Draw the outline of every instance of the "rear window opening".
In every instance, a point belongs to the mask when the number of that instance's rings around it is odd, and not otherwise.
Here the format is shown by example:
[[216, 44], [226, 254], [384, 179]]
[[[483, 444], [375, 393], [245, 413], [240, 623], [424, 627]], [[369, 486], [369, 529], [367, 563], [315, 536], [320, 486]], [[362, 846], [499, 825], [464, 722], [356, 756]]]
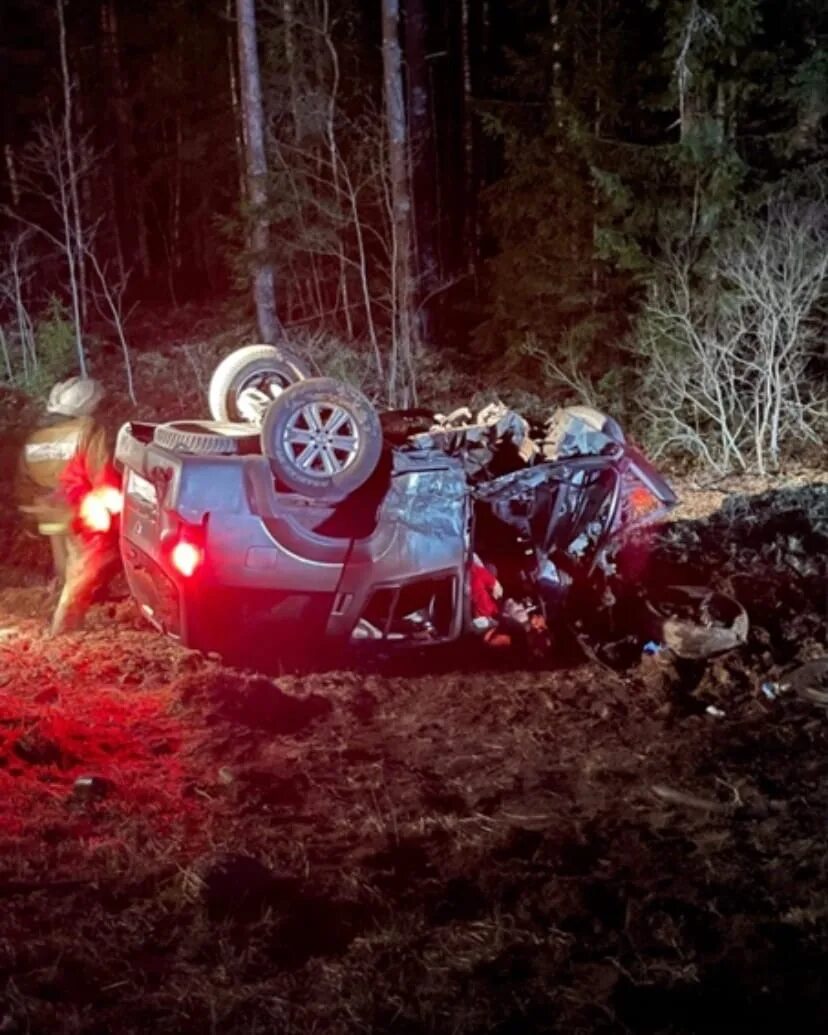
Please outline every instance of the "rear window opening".
[[441, 577], [422, 580], [399, 587], [385, 587], [376, 590], [370, 598], [352, 633], [352, 640], [357, 642], [377, 640], [424, 642], [441, 640], [451, 636], [457, 593], [457, 579], [453, 574]]

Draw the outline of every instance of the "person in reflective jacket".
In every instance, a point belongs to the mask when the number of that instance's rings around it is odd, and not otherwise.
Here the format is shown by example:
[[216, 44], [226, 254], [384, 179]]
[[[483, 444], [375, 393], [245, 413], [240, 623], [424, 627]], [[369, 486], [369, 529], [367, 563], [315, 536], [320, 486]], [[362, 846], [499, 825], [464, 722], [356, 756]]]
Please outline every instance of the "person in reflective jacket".
[[115, 482], [105, 430], [93, 417], [104, 392], [98, 382], [88, 378], [72, 378], [53, 387], [48, 400], [46, 419], [27, 437], [20, 460], [18, 486], [21, 510], [36, 523], [38, 531], [50, 539], [56, 579], [62, 586], [51, 626], [52, 634], [79, 627], [95, 592], [117, 569], [117, 544], [109, 529], [95, 532], [84, 526], [80, 516], [85, 499], [94, 488]]

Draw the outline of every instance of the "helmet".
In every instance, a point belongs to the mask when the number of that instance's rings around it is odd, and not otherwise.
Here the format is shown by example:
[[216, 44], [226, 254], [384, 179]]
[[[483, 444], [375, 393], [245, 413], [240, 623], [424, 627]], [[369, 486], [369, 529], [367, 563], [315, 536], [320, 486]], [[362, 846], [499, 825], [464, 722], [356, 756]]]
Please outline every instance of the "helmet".
[[74, 377], [57, 384], [51, 390], [47, 404], [47, 412], [72, 417], [88, 416], [92, 414], [100, 402], [104, 394], [103, 388], [99, 382], [93, 379], [80, 377]]

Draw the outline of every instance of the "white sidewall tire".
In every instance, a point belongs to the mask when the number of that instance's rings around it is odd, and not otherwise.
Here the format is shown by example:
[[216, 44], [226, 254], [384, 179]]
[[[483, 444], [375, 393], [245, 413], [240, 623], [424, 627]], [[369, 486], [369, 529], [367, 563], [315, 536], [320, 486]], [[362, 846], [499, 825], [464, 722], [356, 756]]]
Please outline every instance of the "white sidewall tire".
[[208, 393], [208, 406], [213, 421], [229, 422], [244, 422], [244, 418], [236, 407], [236, 394], [242, 385], [257, 374], [266, 375], [270, 370], [287, 386], [301, 381], [312, 376], [311, 368], [302, 358], [284, 349], [265, 344], [255, 344], [240, 348], [224, 358], [215, 369], [211, 378]]

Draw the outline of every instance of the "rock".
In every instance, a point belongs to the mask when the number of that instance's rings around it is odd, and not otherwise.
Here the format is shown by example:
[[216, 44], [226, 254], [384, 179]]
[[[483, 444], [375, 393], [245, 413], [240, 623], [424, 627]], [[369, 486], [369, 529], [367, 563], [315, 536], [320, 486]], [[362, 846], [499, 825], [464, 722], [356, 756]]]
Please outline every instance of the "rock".
[[115, 787], [114, 782], [105, 777], [97, 775], [85, 775], [77, 778], [73, 786], [72, 796], [75, 801], [91, 801], [100, 800], [111, 794]]

